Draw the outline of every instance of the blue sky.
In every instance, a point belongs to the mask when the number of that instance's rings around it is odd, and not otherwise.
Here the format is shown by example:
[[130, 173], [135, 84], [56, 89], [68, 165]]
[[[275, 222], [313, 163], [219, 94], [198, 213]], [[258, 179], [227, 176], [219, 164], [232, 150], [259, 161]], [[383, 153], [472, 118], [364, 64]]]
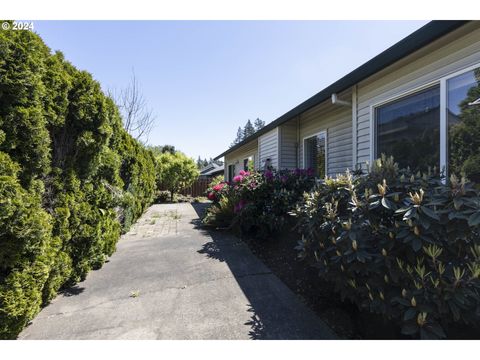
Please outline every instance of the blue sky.
[[260, 118], [267, 123], [272, 121], [311, 96], [425, 24], [425, 21], [40, 21], [35, 21], [35, 30], [52, 50], [60, 50], [77, 68], [89, 71], [104, 89], [119, 89], [127, 87], [133, 68], [146, 99], [156, 115], [156, 123], [149, 139], [149, 144], [156, 145], [171, 144], [192, 157], [213, 157], [224, 151], [232, 141], [239, 126], [243, 126], [248, 119]]

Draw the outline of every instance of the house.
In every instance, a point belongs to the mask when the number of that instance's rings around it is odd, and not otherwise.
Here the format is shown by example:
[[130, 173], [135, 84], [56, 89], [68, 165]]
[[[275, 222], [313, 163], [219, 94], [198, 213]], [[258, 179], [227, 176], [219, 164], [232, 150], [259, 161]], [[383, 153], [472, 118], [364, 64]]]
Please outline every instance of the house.
[[221, 175], [224, 173], [224, 164], [220, 165], [216, 162], [212, 162], [200, 170], [200, 179], [204, 178], [205, 179], [212, 178], [216, 176]]
[[241, 170], [246, 170], [249, 165], [262, 170], [268, 162], [277, 169], [313, 168], [318, 177], [333, 176], [348, 169], [363, 168], [382, 153], [393, 156], [401, 165], [417, 168], [435, 167], [458, 173], [469, 166], [480, 173], [480, 139], [475, 140], [477, 145], [464, 146], [468, 131], [464, 126], [476, 124], [476, 132], [480, 134], [480, 21], [432, 21], [310, 98], [289, 111], [240, 143], [219, 154], [216, 159], [225, 157], [225, 178], [230, 180]]

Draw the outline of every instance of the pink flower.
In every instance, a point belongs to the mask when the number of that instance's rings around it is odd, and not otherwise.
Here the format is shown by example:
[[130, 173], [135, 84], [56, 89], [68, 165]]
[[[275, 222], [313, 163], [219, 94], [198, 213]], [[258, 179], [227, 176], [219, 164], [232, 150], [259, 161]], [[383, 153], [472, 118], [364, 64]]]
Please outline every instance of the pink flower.
[[237, 183], [242, 181], [243, 180], [243, 176], [242, 175], [238, 175], [234, 177], [233, 180], [233, 181]]
[[227, 184], [223, 183], [222, 183], [215, 185], [213, 188], [214, 191], [219, 191], [223, 189], [223, 187]]

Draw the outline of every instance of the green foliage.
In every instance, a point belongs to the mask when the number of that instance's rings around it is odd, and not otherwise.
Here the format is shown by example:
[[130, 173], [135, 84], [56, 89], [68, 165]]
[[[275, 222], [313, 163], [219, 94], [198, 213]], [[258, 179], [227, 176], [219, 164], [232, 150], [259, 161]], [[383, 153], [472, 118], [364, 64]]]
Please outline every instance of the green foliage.
[[197, 169], [195, 161], [178, 151], [173, 154], [169, 152], [164, 152], [156, 157], [157, 163], [157, 185], [159, 189], [170, 191], [171, 201], [173, 201], [173, 197], [175, 193], [191, 185], [199, 176], [199, 170]]
[[228, 184], [222, 181], [218, 182], [214, 179], [207, 190], [208, 198], [213, 201], [213, 206], [209, 209], [203, 222], [207, 225], [226, 227], [227, 222], [229, 227], [233, 227], [243, 234], [263, 239], [271, 236], [284, 228], [289, 212], [302, 197], [303, 193], [313, 187], [315, 182], [311, 171], [297, 169], [293, 171], [286, 171], [274, 172], [268, 171], [264, 173], [241, 171], [239, 175], [234, 177], [234, 184]]
[[306, 195], [303, 202], [295, 211], [302, 238], [298, 247], [300, 256], [318, 268], [320, 276], [333, 283], [344, 299], [348, 298], [362, 308], [401, 323], [403, 334], [418, 335], [424, 338], [438, 338], [445, 337], [450, 324], [454, 322], [472, 324], [477, 321], [480, 307], [480, 195], [471, 184], [452, 176], [448, 185], [442, 184], [439, 175], [434, 173], [414, 174], [407, 170], [399, 170], [393, 160], [384, 158], [376, 161], [368, 176], [354, 178], [348, 174], [335, 180], [331, 179], [311, 193]]
[[42, 185], [36, 182], [28, 190], [22, 187], [17, 176], [20, 170], [19, 166], [11, 160], [9, 156], [0, 151], [0, 313], [0, 338], [13, 338], [39, 310], [42, 302], [42, 289], [48, 276], [49, 267], [52, 261], [52, 254], [48, 251], [51, 240], [51, 217], [41, 207]]
[[156, 195], [156, 199], [155, 202], [158, 203], [165, 203], [169, 201], [171, 196], [169, 191], [165, 190], [161, 191], [158, 191]]
[[89, 270], [99, 268], [114, 251], [121, 231], [126, 231], [152, 201], [156, 186], [155, 156], [125, 132], [117, 107], [111, 99], [104, 95], [99, 85], [88, 72], [78, 70], [66, 61], [61, 53], [52, 54], [37, 34], [27, 31], [0, 31], [0, 338], [15, 338], [28, 321], [34, 317], [42, 305], [54, 298], [59, 289], [85, 278]]

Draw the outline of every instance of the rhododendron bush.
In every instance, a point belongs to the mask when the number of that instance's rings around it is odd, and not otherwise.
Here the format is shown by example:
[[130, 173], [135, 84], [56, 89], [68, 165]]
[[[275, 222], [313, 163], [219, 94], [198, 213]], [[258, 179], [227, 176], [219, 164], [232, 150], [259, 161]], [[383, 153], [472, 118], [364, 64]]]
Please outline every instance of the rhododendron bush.
[[239, 175], [234, 177], [232, 183], [224, 182], [215, 182], [207, 191], [207, 196], [213, 203], [208, 211], [204, 220], [205, 224], [218, 227], [228, 227], [234, 229], [242, 234], [246, 234], [259, 238], [267, 238], [283, 228], [289, 213], [298, 201], [302, 199], [303, 193], [312, 189], [315, 183], [314, 174], [312, 170], [297, 169], [277, 171], [268, 170], [262, 173], [256, 172], [240, 171]]
[[431, 170], [424, 173], [412, 173], [409, 169], [399, 170], [393, 159], [384, 157], [375, 162], [369, 174], [361, 177], [343, 176], [328, 180], [305, 197], [293, 213], [297, 216], [301, 239], [297, 248], [300, 256], [318, 269], [320, 277], [333, 283], [339, 294], [355, 303], [362, 309], [379, 314], [400, 325], [404, 334], [426, 338], [440, 338], [447, 337], [452, 324], [478, 324], [480, 308], [480, 196], [473, 184], [453, 176], [444, 183], [438, 174]]

